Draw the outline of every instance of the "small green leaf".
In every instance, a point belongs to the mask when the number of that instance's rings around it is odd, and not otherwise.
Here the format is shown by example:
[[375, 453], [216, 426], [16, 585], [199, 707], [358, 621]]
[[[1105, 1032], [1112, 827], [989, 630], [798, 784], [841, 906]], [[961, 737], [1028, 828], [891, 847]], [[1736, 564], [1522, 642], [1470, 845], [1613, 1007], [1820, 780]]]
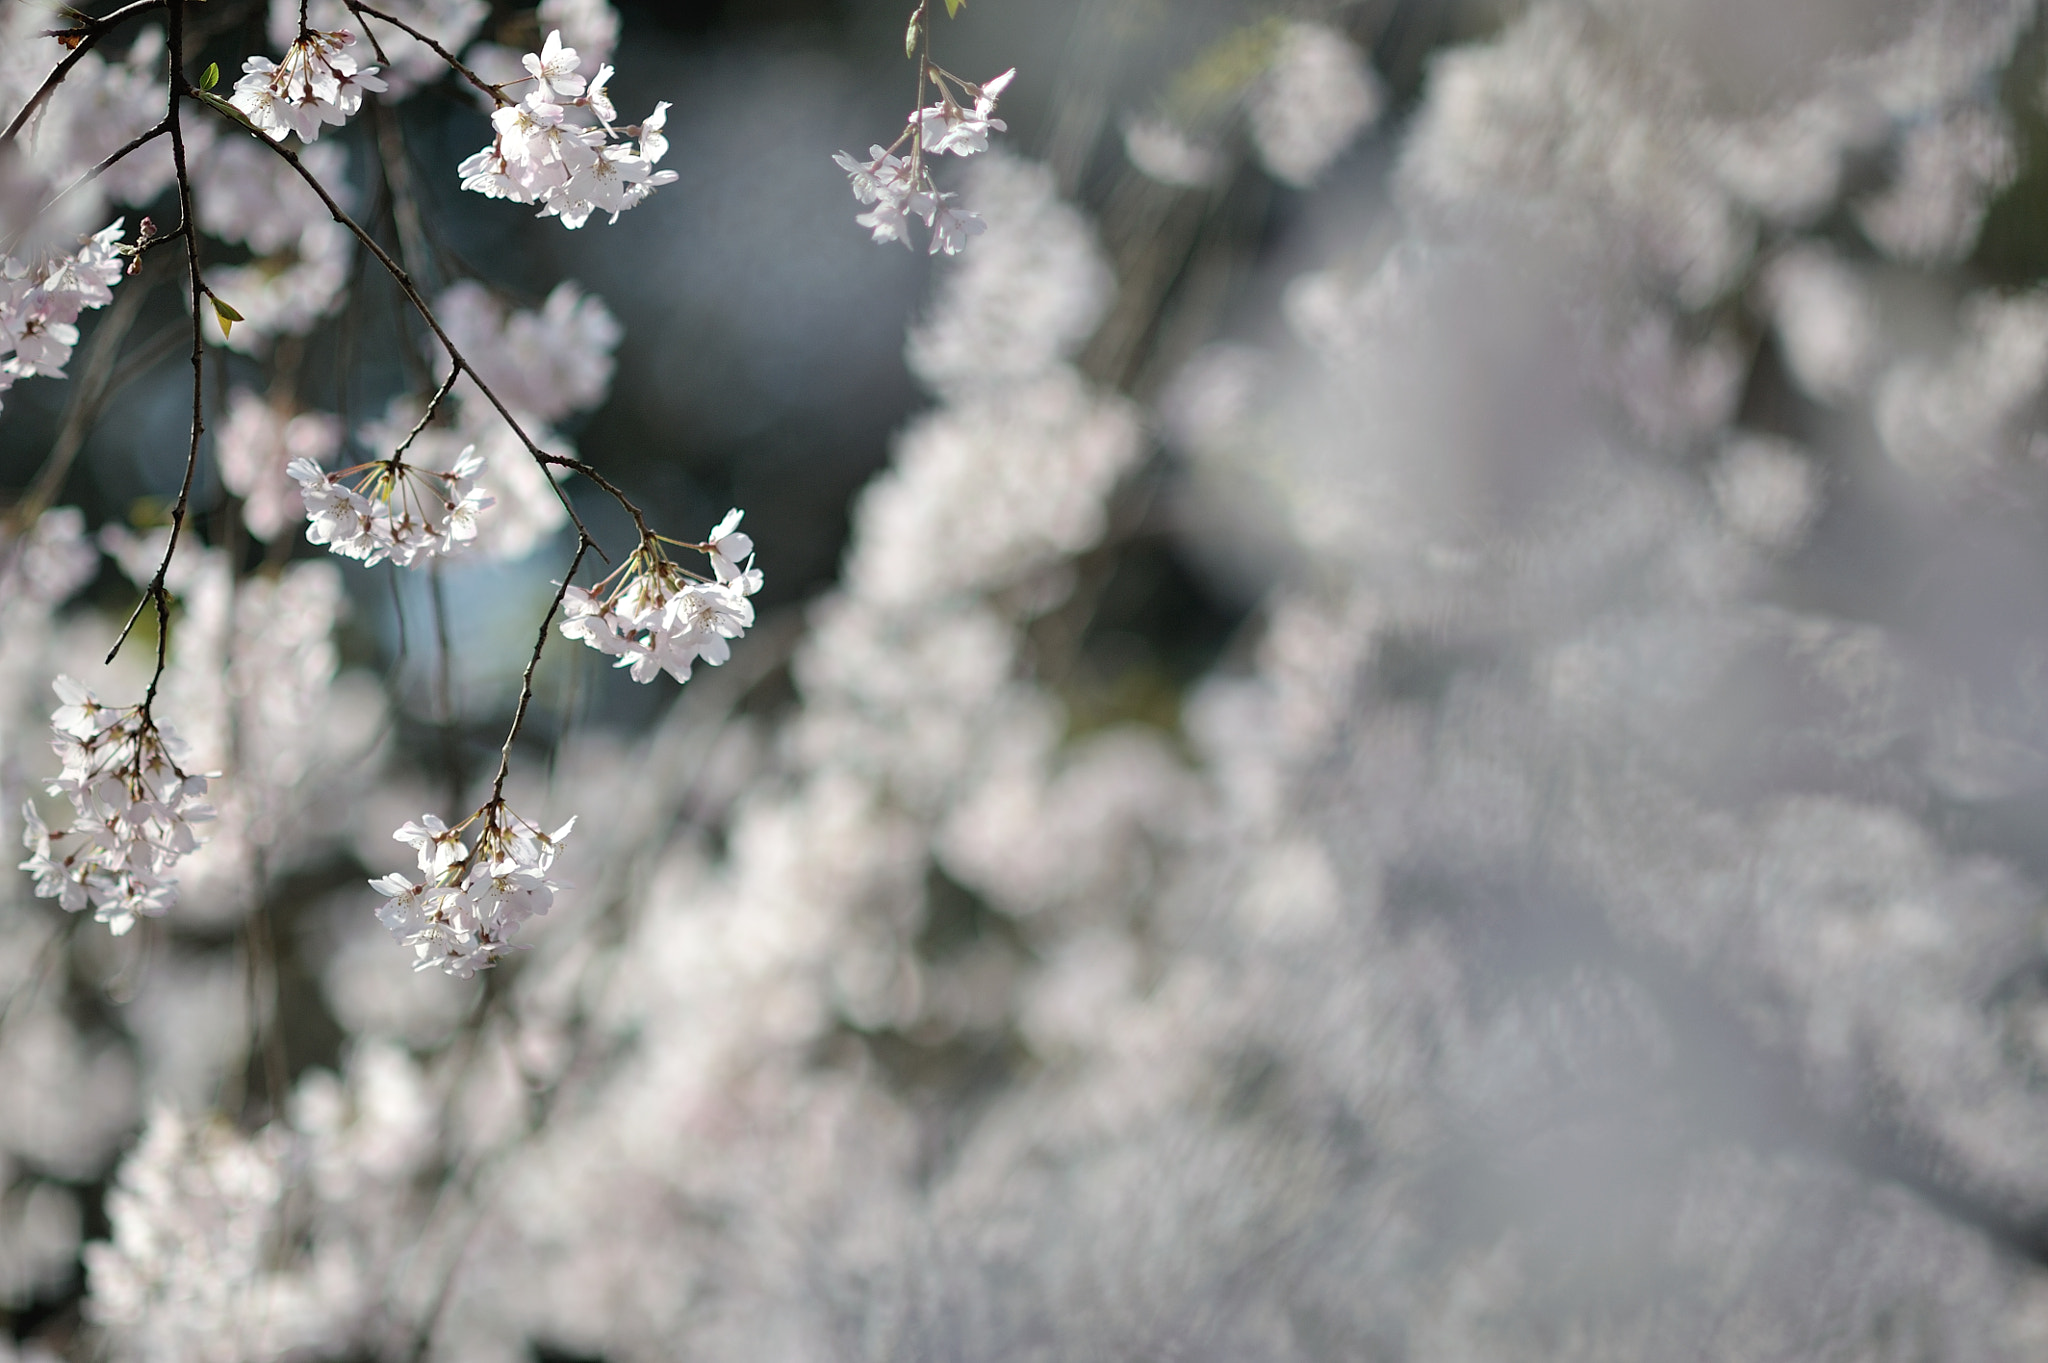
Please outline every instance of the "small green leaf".
[[964, 7], [965, 0], [944, 0], [949, 18], [956, 18], [959, 10]]
[[923, 10], [921, 8], [912, 14], [905, 36], [905, 48], [906, 58], [914, 58], [921, 30], [921, 25]]
[[244, 320], [242, 314], [225, 302], [209, 294], [209, 298], [222, 329], [224, 338], [231, 336], [232, 323]]
[[210, 91], [218, 84], [220, 77], [218, 62], [213, 62], [208, 65], [202, 76], [199, 88], [203, 91]]

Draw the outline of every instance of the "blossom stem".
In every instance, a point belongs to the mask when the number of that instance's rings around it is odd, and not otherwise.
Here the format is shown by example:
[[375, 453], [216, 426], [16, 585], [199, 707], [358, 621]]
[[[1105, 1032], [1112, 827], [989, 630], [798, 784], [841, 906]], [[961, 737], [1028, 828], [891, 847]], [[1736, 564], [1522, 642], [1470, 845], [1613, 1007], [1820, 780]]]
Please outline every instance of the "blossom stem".
[[504, 783], [508, 773], [512, 746], [522, 728], [532, 697], [535, 674], [550, 633], [550, 629], [586, 552], [596, 545], [587, 534], [579, 534], [578, 546], [537, 632], [532, 652], [522, 677], [521, 689], [512, 722], [501, 749], [499, 765], [493, 782], [490, 804], [501, 803]]
[[487, 83], [438, 41], [397, 17], [353, 0], [343, 0], [349, 9], [359, 17], [379, 20], [399, 29], [428, 47], [451, 68], [481, 92], [493, 100], [494, 107], [511, 104], [500, 88]]
[[913, 113], [910, 178], [913, 185], [921, 183], [923, 143], [923, 110], [926, 79], [932, 64], [929, 55], [930, 26], [928, 20], [928, 0], [920, 0], [913, 20], [920, 33], [922, 51], [918, 73], [917, 90]]
[[593, 467], [578, 459], [540, 452], [537, 456], [542, 464], [561, 467], [582, 475], [613, 497], [632, 518], [643, 541], [652, 537], [642, 511], [615, 485]]
[[451, 366], [450, 373], [433, 395], [421, 416], [390, 457], [393, 462], [397, 462], [431, 421], [463, 371], [459, 367]]

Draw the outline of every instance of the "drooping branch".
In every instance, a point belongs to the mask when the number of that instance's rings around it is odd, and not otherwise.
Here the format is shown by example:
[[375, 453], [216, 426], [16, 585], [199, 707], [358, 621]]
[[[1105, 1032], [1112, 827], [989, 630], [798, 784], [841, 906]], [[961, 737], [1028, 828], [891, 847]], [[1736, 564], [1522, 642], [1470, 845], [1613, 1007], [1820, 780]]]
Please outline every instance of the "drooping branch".
[[535, 674], [549, 636], [552, 624], [587, 551], [596, 546], [587, 536], [580, 538], [573, 558], [538, 629], [532, 651], [522, 677], [522, 686], [511, 725], [501, 748], [499, 765], [492, 786], [491, 803], [501, 801], [504, 782], [508, 773], [512, 746], [522, 728], [532, 698]]
[[154, 670], [140, 708], [145, 720], [153, 720], [152, 708], [167, 665], [170, 628], [170, 604], [166, 582], [189, 508], [204, 428], [204, 363], [203, 300], [209, 295], [201, 274], [191, 180], [182, 125], [180, 97], [192, 90], [183, 73], [184, 41], [184, 0], [168, 0], [167, 59], [170, 96], [165, 122], [171, 139], [180, 221], [176, 234], [183, 238], [191, 320], [192, 405], [187, 458], [163, 556], [145, 592], [106, 658], [110, 664], [135, 626], [145, 603], [153, 604], [158, 627]]
[[348, 8], [359, 17], [374, 19], [397, 28], [427, 46], [451, 68], [477, 89], [492, 100], [494, 107], [511, 103], [499, 88], [486, 82], [434, 38], [395, 16], [354, 0], [343, 0]]
[[[453, 341], [407, 271], [368, 231], [349, 214], [295, 153], [257, 131], [230, 104], [187, 87], [186, 96], [198, 99], [247, 131], [257, 142], [285, 161], [325, 204], [333, 220], [345, 228], [377, 260], [436, 337], [453, 367], [469, 378], [515, 434], [541, 469], [561, 467], [586, 475], [625, 509], [645, 538], [647, 530], [644, 514], [622, 491], [581, 462], [544, 451]], [[549, 482], [582, 540], [610, 561], [587, 528], [566, 492], [550, 477]]]

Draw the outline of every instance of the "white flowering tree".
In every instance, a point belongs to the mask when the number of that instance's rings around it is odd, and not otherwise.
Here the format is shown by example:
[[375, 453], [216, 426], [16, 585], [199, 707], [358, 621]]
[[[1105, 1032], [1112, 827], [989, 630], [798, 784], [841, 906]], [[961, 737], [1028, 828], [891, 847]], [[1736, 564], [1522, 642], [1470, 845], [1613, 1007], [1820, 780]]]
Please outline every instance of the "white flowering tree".
[[[2044, 31], [2033, 0], [1531, 0], [1530, 4], [1078, 5], [923, 4], [850, 26], [915, 93], [900, 134], [808, 163], [845, 238], [901, 242], [938, 262], [903, 355], [926, 398], [852, 505], [840, 576], [801, 616], [757, 615], [759, 502], [692, 541], [665, 536], [628, 452], [572, 439], [632, 354], [601, 298], [550, 280], [518, 304], [486, 278], [422, 285], [433, 221], [391, 106], [436, 88], [492, 139], [441, 178], [589, 235], [630, 230], [689, 196], [739, 205], [769, 124], [830, 80], [830, 54], [730, 85], [622, 125], [609, 93], [622, 24], [604, 0], [551, 0], [509, 21], [477, 0], [278, 0], [239, 28], [227, 0], [148, 0], [102, 13], [0, 8], [3, 384], [68, 374], [72, 401], [11, 505], [0, 550], [0, 794], [23, 809], [28, 856], [0, 918], [0, 1359], [1350, 1359], [2039, 1358], [2048, 1288], [2048, 751], [2041, 472], [2048, 358], [2040, 205]], [[384, 740], [408, 695], [344, 664], [346, 584], [560, 551], [505, 664], [509, 727], [468, 774]], [[181, 304], [139, 355], [177, 365], [181, 483], [142, 531], [57, 505], [148, 286], [163, 279]], [[362, 271], [396, 290], [408, 387], [360, 423], [303, 374]], [[597, 662], [675, 698], [642, 728], [521, 736], [546, 706], [544, 659]], [[445, 612], [442, 647], [482, 650], [486, 623]]]

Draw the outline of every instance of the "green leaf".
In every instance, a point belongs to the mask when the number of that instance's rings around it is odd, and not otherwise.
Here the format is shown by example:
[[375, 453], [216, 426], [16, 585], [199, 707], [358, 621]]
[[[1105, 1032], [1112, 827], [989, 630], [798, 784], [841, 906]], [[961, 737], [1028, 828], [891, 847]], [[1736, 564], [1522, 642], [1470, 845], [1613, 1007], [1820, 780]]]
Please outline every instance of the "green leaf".
[[957, 17], [959, 10], [964, 7], [965, 0], [944, 0], [949, 18]]
[[232, 323], [244, 320], [242, 314], [225, 302], [209, 294], [209, 298], [222, 329], [224, 338], [231, 335]]
[[202, 76], [199, 88], [203, 91], [209, 91], [217, 86], [220, 76], [218, 62], [213, 62], [208, 65]]

